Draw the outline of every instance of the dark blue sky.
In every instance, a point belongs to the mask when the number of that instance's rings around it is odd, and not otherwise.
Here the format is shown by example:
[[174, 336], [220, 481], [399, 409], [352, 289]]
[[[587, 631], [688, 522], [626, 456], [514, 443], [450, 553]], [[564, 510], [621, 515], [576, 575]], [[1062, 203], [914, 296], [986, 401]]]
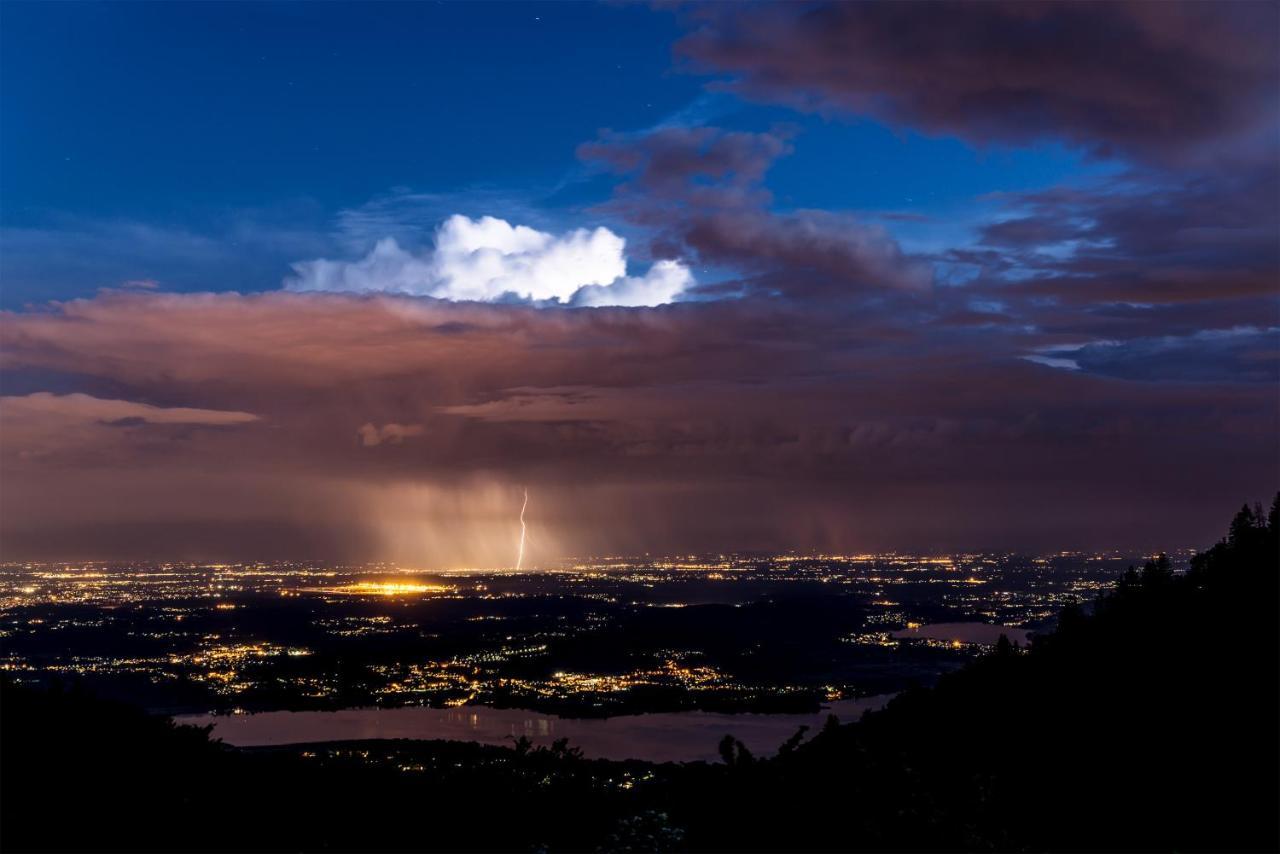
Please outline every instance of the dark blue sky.
[[1031, 145], [971, 145], [952, 136], [888, 127], [868, 117], [807, 115], [706, 90], [714, 75], [694, 73], [671, 55], [682, 29], [675, 15], [640, 6], [605, 4], [144, 4], [8, 3], [0, 14], [0, 115], [0, 224], [8, 234], [2, 298], [5, 306], [85, 295], [128, 279], [152, 279], [179, 290], [277, 288], [291, 262], [332, 250], [338, 214], [399, 193], [420, 198], [396, 233], [430, 236], [434, 220], [458, 212], [568, 228], [609, 223], [622, 234], [632, 231], [602, 214], [582, 210], [607, 199], [614, 181], [584, 169], [574, 149], [601, 129], [638, 132], [662, 123], [759, 131], [783, 122], [796, 126], [795, 153], [776, 162], [768, 180], [777, 207], [906, 212], [930, 216], [932, 222], [899, 222], [891, 228], [909, 245], [963, 244], [990, 210], [975, 201], [984, 194], [1031, 189], [1114, 169], [1115, 163], [1083, 163], [1080, 154], [1051, 139]]

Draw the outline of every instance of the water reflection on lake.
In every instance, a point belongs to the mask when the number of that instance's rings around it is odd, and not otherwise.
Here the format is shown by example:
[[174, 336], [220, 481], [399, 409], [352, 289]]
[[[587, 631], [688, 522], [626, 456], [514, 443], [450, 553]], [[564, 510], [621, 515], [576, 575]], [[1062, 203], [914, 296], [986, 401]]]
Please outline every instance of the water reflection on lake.
[[213, 735], [234, 746], [257, 746], [366, 739], [448, 739], [510, 746], [512, 737], [527, 736], [537, 746], [563, 737], [589, 757], [662, 761], [719, 760], [717, 745], [725, 734], [731, 734], [758, 755], [771, 754], [802, 725], [808, 725], [812, 736], [825, 722], [829, 714], [836, 714], [843, 723], [857, 720], [865, 710], [882, 708], [891, 695], [873, 697], [836, 701], [815, 714], [726, 714], [697, 711], [617, 716], [605, 719], [573, 719], [523, 710], [472, 706], [439, 709], [419, 707], [290, 712], [282, 711], [230, 716], [192, 715], [175, 717], [177, 723], [214, 726]]
[[961, 643], [995, 644], [1002, 634], [1007, 636], [1010, 642], [1026, 646], [1030, 632], [1026, 629], [974, 622], [953, 622], [928, 624], [891, 632], [893, 638], [910, 639], [925, 639], [949, 642], [957, 641]]

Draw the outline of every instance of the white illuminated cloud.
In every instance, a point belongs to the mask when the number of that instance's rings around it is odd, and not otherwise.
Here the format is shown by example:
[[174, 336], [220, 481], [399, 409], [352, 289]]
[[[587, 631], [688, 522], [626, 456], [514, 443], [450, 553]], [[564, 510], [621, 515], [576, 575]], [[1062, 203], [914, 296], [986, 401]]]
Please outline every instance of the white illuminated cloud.
[[403, 249], [394, 238], [384, 238], [362, 259], [350, 262], [318, 259], [293, 263], [294, 275], [285, 280], [285, 288], [296, 291], [363, 292], [393, 292], [447, 299], [490, 302], [514, 298], [522, 300], [584, 306], [650, 306], [671, 302], [695, 283], [686, 265], [674, 260], [658, 261], [644, 276], [628, 276], [624, 238], [603, 227], [573, 230], [558, 236], [488, 216], [476, 220], [454, 214], [438, 228], [433, 249], [417, 254]]
[[672, 260], [662, 260], [653, 264], [649, 271], [642, 277], [621, 277], [606, 285], [585, 285], [576, 291], [571, 301], [574, 305], [589, 306], [624, 306], [631, 307], [660, 305], [671, 302], [694, 284], [694, 278], [689, 268], [680, 262]]

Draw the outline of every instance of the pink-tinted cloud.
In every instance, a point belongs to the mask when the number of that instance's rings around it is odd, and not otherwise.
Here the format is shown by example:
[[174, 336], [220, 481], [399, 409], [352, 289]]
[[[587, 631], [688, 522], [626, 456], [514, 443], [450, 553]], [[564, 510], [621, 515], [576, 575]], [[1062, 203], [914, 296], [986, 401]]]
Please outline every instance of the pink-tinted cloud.
[[357, 432], [363, 446], [368, 447], [374, 447], [386, 442], [400, 444], [406, 439], [421, 436], [424, 432], [423, 425], [405, 425], [394, 423], [388, 423], [380, 426], [367, 422], [361, 426]]
[[[47, 370], [126, 400], [165, 401], [158, 409], [131, 407], [124, 421], [79, 420], [88, 429], [48, 454], [31, 431], [0, 436], [0, 536], [9, 552], [103, 554], [124, 544], [124, 530], [157, 554], [192, 548], [210, 554], [339, 550], [346, 556], [461, 563], [502, 561], [521, 486], [529, 485], [545, 558], [590, 550], [807, 546], [929, 548], [962, 545], [1166, 544], [1224, 507], [1270, 488], [1278, 410], [1270, 385], [1138, 382], [1029, 364], [1018, 356], [1067, 339], [1035, 333], [922, 324], [825, 303], [815, 311], [764, 299], [625, 310], [554, 310], [310, 294], [237, 295], [107, 294], [94, 299], [0, 317], [0, 345], [6, 368], [32, 378]], [[376, 448], [361, 443], [366, 425], [378, 431]]]
[[20, 419], [29, 418], [105, 423], [114, 423], [132, 421], [154, 424], [181, 424], [226, 425], [244, 424], [258, 420], [258, 416], [245, 412], [227, 411], [182, 407], [161, 407], [131, 401], [103, 399], [80, 393], [62, 395], [40, 392], [24, 396], [12, 396], [0, 397], [0, 417]]
[[131, 465], [143, 459], [180, 458], [201, 433], [239, 432], [261, 420], [250, 412], [177, 406], [163, 407], [128, 400], [106, 399], [79, 393], [63, 395], [40, 392], [22, 396], [0, 396], [0, 467], [13, 477], [21, 470], [36, 473], [45, 468], [71, 468], [81, 465]]

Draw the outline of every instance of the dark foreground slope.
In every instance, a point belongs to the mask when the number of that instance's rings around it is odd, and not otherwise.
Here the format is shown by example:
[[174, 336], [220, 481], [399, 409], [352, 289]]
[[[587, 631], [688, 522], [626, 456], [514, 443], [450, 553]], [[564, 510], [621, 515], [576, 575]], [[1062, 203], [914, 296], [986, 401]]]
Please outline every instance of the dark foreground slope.
[[1164, 559], [1132, 571], [1087, 616], [1075, 608], [1062, 614], [1057, 632], [1037, 641], [1026, 655], [1007, 647], [947, 677], [932, 689], [910, 691], [856, 725], [830, 729], [774, 763], [752, 763], [732, 775], [718, 801], [737, 815], [727, 828], [690, 821], [688, 842], [699, 847], [731, 849], [951, 849], [1232, 851], [1277, 849], [1280, 662], [1277, 513], [1274, 505], [1269, 517], [1246, 508], [1237, 516], [1226, 539], [1195, 558], [1187, 575], [1173, 575]]
[[[5, 684], [0, 705], [0, 845], [6, 850], [839, 850], [1277, 850], [1279, 668], [1277, 510], [1268, 516], [1243, 510], [1223, 542], [1195, 558], [1190, 573], [1175, 576], [1161, 560], [1127, 576], [1087, 614], [1072, 609], [1029, 653], [1006, 647], [928, 688], [909, 692], [856, 725], [834, 726], [772, 760], [754, 760], [729, 739], [723, 746], [724, 765], [665, 766], [587, 761], [570, 750], [514, 750], [442, 743], [379, 743], [290, 751], [237, 751], [209, 741], [205, 733], [74, 692], [37, 692]], [[365, 751], [394, 759], [369, 766]]]

